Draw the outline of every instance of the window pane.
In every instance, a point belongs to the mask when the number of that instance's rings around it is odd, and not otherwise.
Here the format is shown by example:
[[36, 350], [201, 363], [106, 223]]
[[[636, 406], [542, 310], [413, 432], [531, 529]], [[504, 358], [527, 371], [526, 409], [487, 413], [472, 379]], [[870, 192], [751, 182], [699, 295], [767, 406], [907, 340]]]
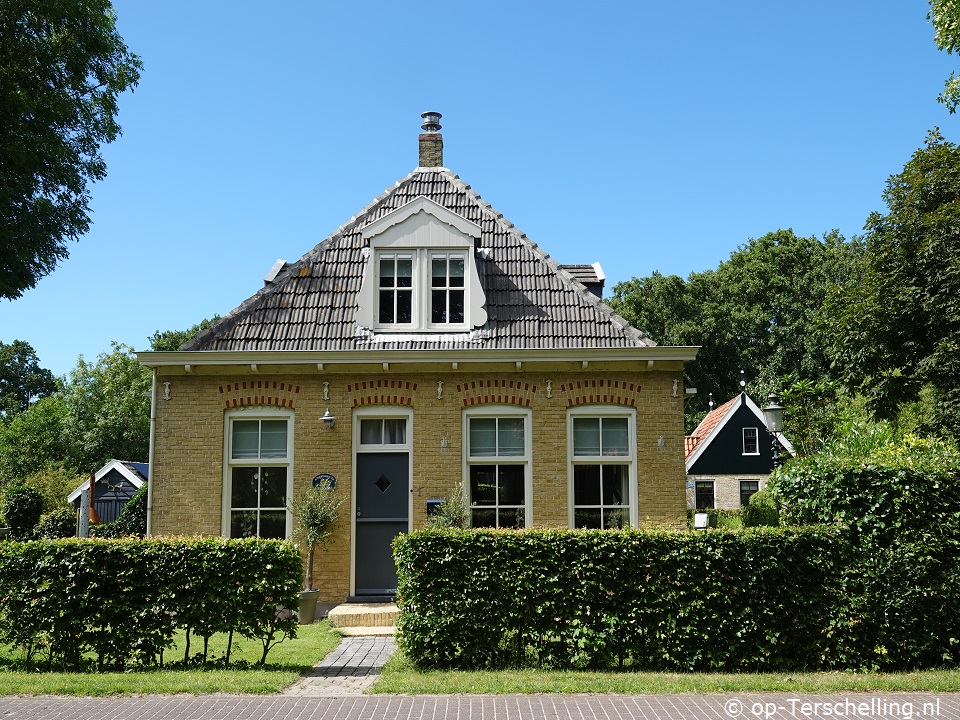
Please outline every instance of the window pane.
[[745, 506], [749, 504], [750, 497], [759, 490], [759, 481], [740, 481], [740, 502], [741, 506]]
[[471, 505], [494, 505], [496, 502], [496, 466], [490, 465], [475, 465], [470, 467], [470, 483]]
[[260, 528], [259, 537], [269, 539], [284, 539], [286, 532], [286, 511], [265, 511], [260, 513]]
[[230, 537], [235, 538], [256, 537], [256, 525], [257, 515], [256, 511], [235, 511], [231, 513], [231, 528]]
[[496, 456], [497, 431], [495, 418], [471, 418], [469, 422], [469, 448], [468, 455], [473, 456]]
[[232, 459], [244, 459], [257, 458], [259, 451], [259, 421], [255, 420], [235, 420], [232, 425]]
[[362, 419], [360, 422], [360, 440], [361, 444], [372, 444], [377, 445], [382, 444], [383, 421], [379, 419]]
[[701, 510], [714, 507], [714, 485], [712, 481], [697, 481], [695, 487], [695, 505], [696, 509]]
[[412, 257], [399, 255], [396, 260], [396, 286], [400, 288], [408, 288], [412, 287]]
[[232, 469], [231, 480], [231, 508], [257, 508], [259, 467], [239, 467]]
[[606, 529], [621, 529], [629, 526], [629, 519], [628, 510], [624, 508], [606, 509], [603, 512], [603, 527]]
[[446, 317], [447, 313], [446, 308], [447, 290], [433, 290], [431, 301], [431, 322], [436, 323], [445, 323], [447, 319]]
[[409, 291], [400, 291], [398, 290], [396, 294], [396, 323], [412, 323], [412, 293]]
[[434, 255], [432, 259], [432, 287], [439, 288], [447, 287], [447, 265], [446, 256], [442, 255]]
[[471, 527], [475, 528], [492, 527], [496, 527], [496, 510], [492, 509], [480, 509], [474, 508], [471, 513]]
[[509, 528], [521, 528], [525, 527], [525, 511], [523, 507], [518, 507], [514, 508], [506, 508], [498, 510], [498, 519], [497, 526]]
[[260, 507], [285, 507], [286, 503], [287, 473], [287, 467], [263, 467], [261, 471], [260, 500]]
[[464, 287], [464, 260], [463, 256], [450, 256], [449, 261], [449, 287]]
[[261, 423], [261, 439], [260, 458], [285, 458], [287, 455], [287, 420], [263, 420]]
[[758, 454], [758, 433], [757, 428], [743, 428], [743, 454]]
[[600, 465], [574, 465], [574, 505], [600, 505]]
[[406, 444], [406, 419], [402, 418], [396, 418], [394, 419], [385, 419], [382, 421], [383, 425], [383, 440], [384, 444]]
[[524, 471], [523, 466], [517, 465], [500, 465], [498, 469], [499, 490], [498, 497], [500, 505], [524, 505]]
[[618, 417], [614, 418], [602, 418], [602, 450], [604, 456], [627, 456], [629, 453], [629, 444], [628, 421], [627, 417]]
[[449, 293], [449, 323], [464, 323], [464, 291], [452, 290]]
[[524, 418], [498, 418], [498, 456], [520, 456], [524, 455]]
[[598, 529], [602, 527], [602, 523], [601, 510], [597, 509], [576, 509], [574, 517], [574, 523], [576, 528], [581, 528]]
[[394, 298], [394, 292], [391, 290], [381, 290], [379, 294], [379, 323], [394, 323], [394, 308], [393, 304]]
[[589, 418], [575, 417], [573, 420], [573, 432], [574, 456], [590, 456], [595, 457], [600, 455], [600, 418]]
[[602, 470], [603, 479], [602, 490], [602, 501], [604, 505], [627, 505], [629, 500], [628, 465], [603, 465]]
[[380, 273], [379, 286], [383, 288], [392, 288], [395, 284], [395, 265], [393, 255], [382, 255], [380, 258]]

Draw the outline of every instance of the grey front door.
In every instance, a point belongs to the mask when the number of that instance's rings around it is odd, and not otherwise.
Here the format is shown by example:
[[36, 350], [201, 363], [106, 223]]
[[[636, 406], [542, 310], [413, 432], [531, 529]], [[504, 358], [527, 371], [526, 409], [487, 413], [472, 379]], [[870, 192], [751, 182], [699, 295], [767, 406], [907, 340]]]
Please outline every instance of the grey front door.
[[390, 545], [396, 535], [409, 530], [409, 495], [410, 489], [408, 452], [365, 452], [357, 454], [356, 500], [355, 589], [356, 595], [382, 595], [396, 593], [397, 575]]

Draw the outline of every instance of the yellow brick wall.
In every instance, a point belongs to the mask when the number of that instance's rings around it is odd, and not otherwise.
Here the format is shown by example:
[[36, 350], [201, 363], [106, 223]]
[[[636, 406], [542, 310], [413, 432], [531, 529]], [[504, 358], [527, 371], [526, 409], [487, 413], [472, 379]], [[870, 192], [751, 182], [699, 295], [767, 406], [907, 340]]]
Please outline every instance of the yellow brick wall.
[[[639, 372], [631, 370], [544, 372], [473, 368], [449, 371], [343, 373], [282, 371], [221, 375], [162, 371], [159, 383], [169, 382], [170, 400], [157, 393], [151, 530], [154, 535], [221, 534], [224, 452], [224, 418], [227, 404], [244, 401], [294, 404], [294, 495], [305, 491], [318, 473], [332, 473], [346, 501], [331, 542], [316, 553], [315, 578], [325, 600], [343, 600], [350, 592], [352, 453], [352, 420], [355, 408], [408, 407], [412, 410], [412, 501], [414, 529], [424, 526], [427, 499], [446, 498], [463, 476], [463, 409], [487, 402], [531, 410], [533, 498], [532, 509], [535, 526], [566, 527], [568, 523], [567, 414], [571, 403], [606, 397], [615, 408], [633, 403], [636, 409], [638, 518], [641, 526], [685, 527], [685, 505], [683, 452], [683, 387], [675, 393], [674, 382], [680, 378], [680, 366], [668, 370]], [[338, 421], [332, 430], [319, 420], [328, 407]], [[231, 392], [229, 387], [267, 383], [270, 388]], [[272, 387], [278, 381], [285, 385], [283, 392]]]
[[759, 482], [759, 490], [765, 490], [767, 483], [768, 475], [759, 475], [741, 474], [739, 475], [726, 475], [692, 476], [688, 477], [688, 487], [686, 491], [687, 505], [689, 509], [695, 508], [695, 481], [714, 481], [714, 504], [717, 509], [730, 510], [740, 509], [740, 480], [753, 480]]

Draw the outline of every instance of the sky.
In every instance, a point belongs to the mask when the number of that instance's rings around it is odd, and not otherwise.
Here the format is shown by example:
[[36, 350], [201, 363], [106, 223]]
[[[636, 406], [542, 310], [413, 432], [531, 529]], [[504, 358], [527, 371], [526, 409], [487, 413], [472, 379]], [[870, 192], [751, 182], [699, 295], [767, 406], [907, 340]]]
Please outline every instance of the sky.
[[223, 0], [115, 0], [120, 35], [145, 64], [139, 86], [119, 100], [123, 135], [103, 150], [109, 177], [92, 186], [92, 226], [57, 269], [16, 301], [0, 300], [0, 342], [28, 341], [44, 366], [59, 376], [69, 374], [80, 356], [91, 363], [115, 341], [145, 351], [155, 330], [183, 330], [208, 317], [225, 314], [256, 292], [276, 259], [296, 260], [415, 167], [422, 111], [443, 113], [444, 163], [559, 263], [601, 263], [609, 294], [617, 283], [656, 272], [684, 276], [716, 267], [750, 239], [784, 227], [808, 237], [837, 229], [848, 239], [861, 232], [869, 212], [882, 209], [886, 178], [900, 171], [934, 126], [955, 143], [959, 119], [935, 101], [945, 79], [960, 61], [936, 50], [924, 0], [808, 0], [798, 2], [691, 0], [681, 3], [645, 0], [589, 3], [487, 0], [481, 3], [318, 2]]

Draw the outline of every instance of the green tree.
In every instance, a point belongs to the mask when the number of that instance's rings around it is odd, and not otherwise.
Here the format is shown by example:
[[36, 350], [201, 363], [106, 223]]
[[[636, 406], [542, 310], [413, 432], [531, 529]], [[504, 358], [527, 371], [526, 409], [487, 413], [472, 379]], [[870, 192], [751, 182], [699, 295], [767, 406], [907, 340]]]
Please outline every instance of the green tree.
[[[960, 4], [955, 0], [929, 0], [930, 9], [927, 14], [927, 18], [932, 22], [935, 32], [934, 40], [938, 48], [952, 54], [960, 50]], [[946, 106], [950, 113], [954, 113], [960, 103], [960, 79], [952, 72], [937, 100]]]
[[0, 486], [20, 481], [29, 476], [44, 470], [51, 464], [64, 463], [71, 453], [71, 438], [68, 432], [68, 411], [60, 393], [41, 399], [25, 412], [18, 415], [0, 429]]
[[215, 315], [213, 318], [205, 319], [186, 330], [180, 330], [156, 331], [148, 338], [151, 345], [151, 350], [156, 351], [178, 351], [183, 344], [197, 335], [207, 329], [220, 319], [220, 315]]
[[106, 177], [106, 165], [100, 154], [100, 145], [112, 142], [122, 130], [116, 120], [119, 95], [138, 83], [142, 61], [128, 50], [115, 26], [116, 15], [109, 0], [1, 0], [0, 5], [0, 219], [0, 297], [14, 299], [54, 269], [57, 263], [68, 256], [66, 241], [79, 239], [90, 227], [88, 184]]
[[960, 149], [933, 130], [924, 148], [917, 150], [901, 172], [889, 178], [883, 197], [889, 212], [871, 214], [866, 223], [866, 251], [861, 275], [829, 296], [826, 309], [826, 327], [835, 365], [850, 388], [866, 397], [868, 409], [879, 419], [896, 419], [905, 407], [920, 400], [935, 412], [921, 414], [933, 425], [919, 430], [960, 437], [960, 213]]
[[50, 370], [40, 367], [39, 361], [33, 348], [29, 343], [15, 339], [11, 344], [0, 342], [0, 418], [8, 419], [27, 410], [31, 401], [54, 393], [58, 387], [58, 382]]

